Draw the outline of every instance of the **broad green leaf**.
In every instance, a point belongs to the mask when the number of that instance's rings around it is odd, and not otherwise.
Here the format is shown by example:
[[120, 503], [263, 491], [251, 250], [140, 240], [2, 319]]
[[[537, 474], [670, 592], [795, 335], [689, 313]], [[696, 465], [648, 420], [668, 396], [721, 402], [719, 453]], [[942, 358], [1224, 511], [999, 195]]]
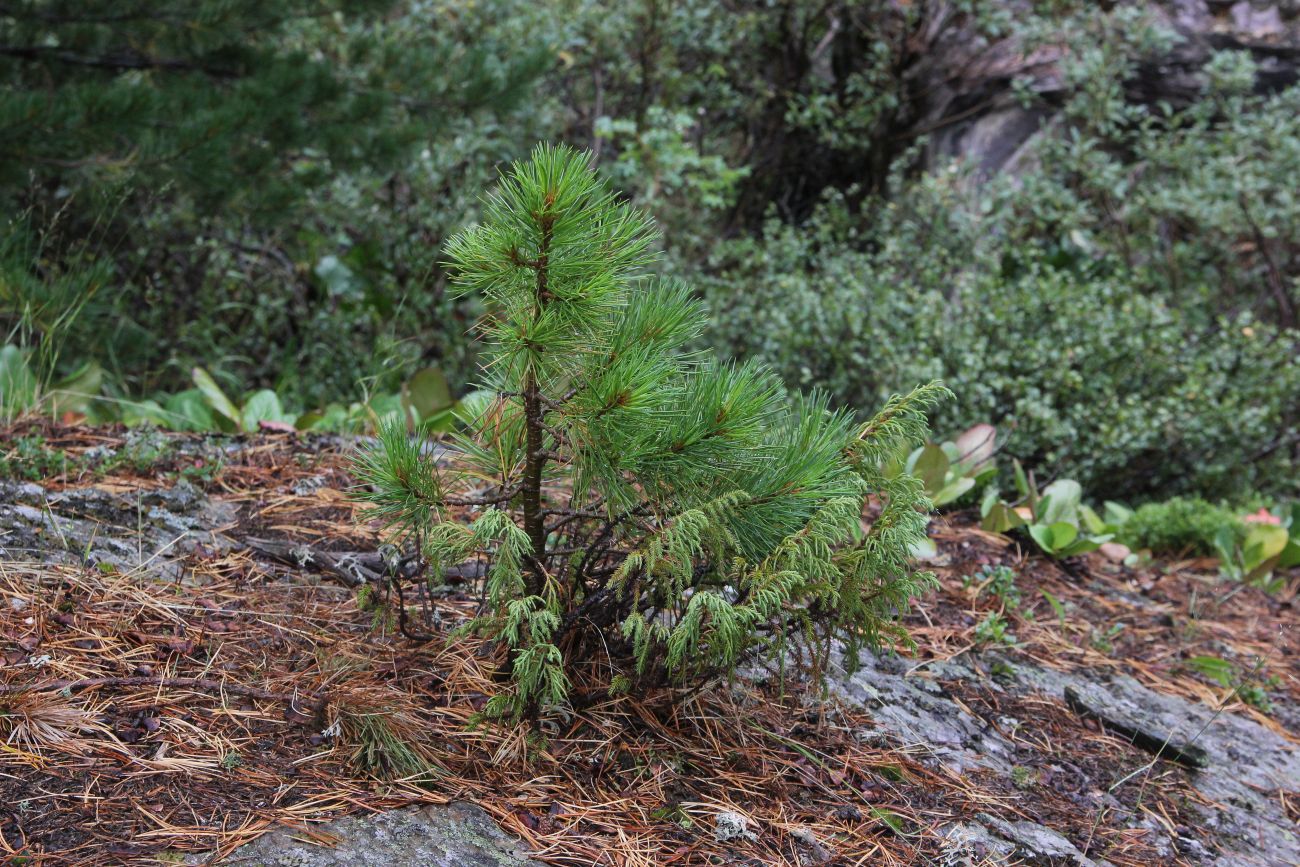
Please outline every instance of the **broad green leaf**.
[[1266, 579], [1278, 565], [1289, 541], [1287, 530], [1280, 526], [1269, 524], [1252, 524], [1249, 529], [1242, 550], [1242, 563], [1245, 573], [1240, 579], [1251, 584]]
[[167, 398], [164, 408], [169, 415], [162, 424], [168, 428], [199, 431], [213, 431], [219, 429], [217, 419], [204, 393], [197, 388], [192, 388], [177, 393]]
[[921, 480], [928, 495], [933, 495], [942, 488], [950, 468], [950, 461], [942, 448], [933, 444], [927, 444], [920, 451], [912, 465], [910, 471]]
[[1013, 529], [1024, 525], [1025, 521], [1006, 504], [1001, 501], [992, 506], [984, 518], [980, 527], [986, 531], [998, 533], [1005, 533]]
[[438, 368], [430, 367], [416, 372], [406, 384], [406, 390], [411, 407], [415, 409], [419, 420], [427, 420], [435, 415], [451, 408], [454, 404], [446, 378]]
[[1253, 569], [1272, 558], [1280, 556], [1288, 543], [1289, 539], [1287, 531], [1280, 526], [1268, 524], [1252, 524], [1249, 529], [1243, 546], [1243, 558], [1248, 569]]
[[0, 411], [7, 415], [18, 415], [34, 407], [38, 390], [38, 383], [28, 364], [26, 352], [14, 345], [8, 344], [0, 349]]
[[401, 420], [403, 424], [409, 424], [409, 409], [404, 403], [402, 394], [379, 394], [371, 398], [364, 411], [368, 417], [368, 424], [376, 430], [395, 419]]
[[301, 414], [296, 418], [293, 424], [296, 429], [300, 431], [309, 431], [314, 429], [324, 418], [324, 413], [317, 410], [312, 410]]
[[1214, 541], [1216, 550], [1224, 566], [1231, 564], [1236, 559], [1236, 538], [1232, 527], [1222, 526], [1216, 533]]
[[1050, 525], [1040, 523], [1032, 525], [1029, 529], [1030, 534], [1043, 550], [1054, 555], [1059, 555], [1078, 538], [1078, 528], [1072, 524], [1065, 522], [1058, 522]]
[[239, 410], [205, 369], [201, 367], [195, 367], [192, 371], [192, 378], [196, 386], [202, 393], [208, 404], [217, 414], [223, 417], [237, 428], [241, 427], [241, 416]]
[[1058, 550], [1058, 557], [1070, 557], [1098, 550], [1104, 544], [1112, 539], [1112, 535], [1103, 535], [1078, 538]]
[[1035, 510], [1035, 516], [1039, 521], [1052, 524], [1062, 522], [1077, 524], [1079, 519], [1079, 509], [1082, 498], [1082, 489], [1078, 482], [1071, 479], [1058, 479], [1049, 485], [1043, 492], [1040, 508]]
[[1068, 522], [1060, 521], [1050, 525], [1053, 543], [1055, 547], [1062, 548], [1070, 544], [1075, 541], [1079, 534], [1079, 530], [1077, 526]]
[[1037, 499], [1036, 493], [1032, 488], [1022, 464], [1017, 460], [1013, 460], [1014, 479], [1016, 488], [1021, 497], [1027, 497], [1030, 501], [1030, 507], [1033, 508]]
[[959, 477], [943, 487], [931, 497], [932, 503], [935, 507], [942, 506], [960, 499], [963, 495], [975, 487], [976, 482], [974, 478], [966, 477]]
[[266, 421], [283, 423], [292, 421], [293, 417], [285, 414], [278, 395], [270, 389], [262, 389], [249, 396], [241, 411], [241, 421], [246, 432], [256, 432], [259, 427], [259, 422]]
[[1187, 660], [1188, 665], [1203, 675], [1217, 682], [1224, 687], [1231, 687], [1235, 674], [1232, 664], [1221, 658], [1210, 656], [1197, 656]]
[[73, 373], [51, 386], [47, 398], [51, 411], [57, 415], [66, 412], [86, 412], [90, 405], [99, 394], [103, 383], [104, 371], [97, 362], [90, 361], [83, 364]]
[[443, 433], [451, 431], [454, 427], [456, 419], [453, 407], [449, 407], [424, 418], [420, 425], [423, 430], [429, 433]]
[[1107, 532], [1109, 527], [1091, 507], [1084, 505], [1079, 507], [1079, 515], [1084, 529], [1091, 534], [1101, 534]]
[[1136, 512], [1124, 505], [1114, 501], [1105, 501], [1103, 505], [1104, 509], [1105, 522], [1110, 526], [1121, 527], [1131, 519]]
[[[170, 412], [154, 400], [148, 399], [143, 401], [133, 402], [125, 402], [120, 405], [120, 420], [125, 426], [132, 427], [146, 423], [169, 429], [178, 429], [178, 416], [174, 413]], [[184, 420], [180, 419], [182, 425]]]
[[996, 486], [989, 486], [986, 490], [981, 502], [981, 517], [987, 517], [994, 507], [999, 504], [999, 500], [1000, 492]]
[[466, 423], [472, 423], [484, 415], [496, 400], [496, 394], [491, 391], [479, 389], [471, 392], [462, 397], [457, 406], [455, 412], [458, 419]]
[[934, 559], [938, 554], [937, 545], [933, 539], [928, 537], [918, 540], [911, 546], [910, 555], [912, 559], [922, 561]]
[[1291, 537], [1279, 556], [1278, 567], [1285, 569], [1300, 566], [1300, 541]]
[[1052, 532], [1050, 525], [1040, 524], [1029, 525], [1028, 531], [1030, 535], [1042, 550], [1050, 554], [1055, 553], [1055, 549]]

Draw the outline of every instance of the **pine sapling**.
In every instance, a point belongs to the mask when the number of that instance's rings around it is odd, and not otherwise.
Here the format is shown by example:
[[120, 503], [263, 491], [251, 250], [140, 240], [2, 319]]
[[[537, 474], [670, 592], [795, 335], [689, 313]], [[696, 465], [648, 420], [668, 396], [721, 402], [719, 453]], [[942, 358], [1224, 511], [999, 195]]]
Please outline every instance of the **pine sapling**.
[[[470, 561], [485, 563], [483, 612], [472, 626], [499, 642], [508, 685], [488, 706], [489, 715], [511, 714], [568, 700], [573, 673], [598, 656], [603, 671], [615, 670], [611, 690], [713, 676], [759, 655], [786, 657], [793, 647], [823, 651], [840, 639], [853, 660], [862, 643], [905, 638], [896, 617], [931, 577], [911, 571], [907, 555], [925, 535], [927, 501], [917, 479], [904, 474], [890, 479], [879, 469], [887, 459], [925, 437], [925, 411], [947, 392], [934, 383], [892, 400], [866, 425], [829, 408], [823, 396], [787, 396], [771, 372], [757, 365], [729, 363], [689, 348], [706, 323], [706, 312], [686, 285], [649, 276], [656, 234], [652, 220], [605, 188], [585, 155], [563, 147], [539, 146], [528, 160], [515, 164], [484, 202], [483, 223], [460, 233], [448, 246], [456, 292], [481, 294], [490, 312], [479, 325], [487, 345], [483, 387], [493, 397], [462, 418], [463, 428], [450, 439], [454, 460], [441, 467], [401, 424], [387, 426], [357, 466], [372, 512], [399, 535], [416, 538], [435, 578]], [[868, 531], [862, 525], [863, 506], [873, 494], [882, 508]]]

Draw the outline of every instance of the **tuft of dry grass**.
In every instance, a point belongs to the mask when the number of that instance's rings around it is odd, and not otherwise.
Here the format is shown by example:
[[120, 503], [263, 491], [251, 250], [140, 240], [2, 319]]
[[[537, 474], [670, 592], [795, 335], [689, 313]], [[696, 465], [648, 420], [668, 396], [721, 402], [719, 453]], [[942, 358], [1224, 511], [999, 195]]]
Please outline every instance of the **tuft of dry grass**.
[[347, 689], [343, 696], [331, 702], [329, 713], [331, 721], [326, 730], [337, 742], [337, 747], [348, 753], [351, 764], [358, 773], [386, 780], [398, 780], [414, 784], [428, 783], [434, 776], [446, 776], [448, 772], [438, 763], [439, 750], [430, 727], [404, 694], [372, 685], [357, 685]]
[[99, 712], [73, 701], [72, 697], [56, 692], [33, 690], [21, 690], [0, 697], [0, 736], [8, 747], [29, 752], [38, 756], [48, 751], [57, 751], [81, 756], [91, 751], [94, 739], [109, 736], [109, 730], [98, 720]]

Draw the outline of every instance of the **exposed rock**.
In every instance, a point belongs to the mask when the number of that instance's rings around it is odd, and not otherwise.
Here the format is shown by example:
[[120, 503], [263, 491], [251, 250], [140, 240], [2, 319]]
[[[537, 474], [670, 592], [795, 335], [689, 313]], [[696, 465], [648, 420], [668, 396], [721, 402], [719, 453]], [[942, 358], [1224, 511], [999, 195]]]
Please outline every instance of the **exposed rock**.
[[1052, 830], [1036, 823], [1026, 821], [1008, 822], [982, 812], [978, 817], [981, 823], [997, 834], [999, 838], [1009, 841], [1013, 844], [1013, 856], [1022, 859], [1028, 864], [1076, 864], [1082, 867], [1090, 867], [1096, 863], [1082, 854], [1078, 849], [1064, 837]]
[[1099, 863], [1086, 857], [1069, 841], [1055, 832], [1041, 825], [1026, 821], [1008, 822], [981, 812], [977, 822], [954, 824], [943, 831], [945, 842], [943, 864], [947, 867], [994, 863], [1041, 865], [1076, 865], [1091, 867]]
[[1231, 7], [1231, 17], [1236, 31], [1251, 39], [1264, 40], [1278, 39], [1287, 35], [1287, 30], [1283, 22], [1279, 8], [1273, 5], [1258, 5], [1247, 0], [1242, 0]]
[[1014, 746], [994, 729], [960, 710], [933, 679], [937, 672], [950, 679], [976, 677], [975, 672], [951, 662], [933, 664], [917, 669], [915, 661], [893, 656], [878, 656], [864, 651], [858, 671], [837, 681], [832, 686], [846, 697], [872, 709], [881, 726], [906, 744], [926, 746], [938, 763], [958, 773], [982, 767], [1009, 774], [1013, 765]]
[[[856, 673], [840, 676], [832, 686], [843, 696], [871, 708], [883, 731], [907, 744], [926, 746], [934, 764], [962, 773], [984, 768], [1012, 775], [1016, 748], [995, 726], [974, 716], [944, 690], [938, 680], [979, 680], [981, 689], [1052, 698], [1101, 723], [1140, 747], [1195, 768], [1191, 781], [1208, 804], [1195, 807], [1202, 815], [1204, 827], [1212, 830], [1220, 851], [1212, 852], [1191, 838], [1170, 836], [1159, 827], [1149, 827], [1158, 848], [1176, 849], [1185, 863], [1222, 865], [1255, 864], [1300, 864], [1300, 836], [1278, 802], [1277, 791], [1300, 789], [1300, 749], [1254, 720], [1153, 691], [1129, 677], [1059, 672], [990, 653], [984, 660], [998, 668], [1000, 683], [990, 680], [975, 669], [950, 661], [917, 665], [916, 661], [864, 653]], [[1075, 845], [1055, 831], [1031, 822], [1008, 822], [981, 814], [977, 822], [954, 825], [946, 832], [952, 864], [983, 863], [980, 858], [1007, 859], [1046, 864], [1092, 864]]]
[[1014, 844], [994, 835], [985, 827], [977, 823], [962, 823], [952, 825], [942, 831], [944, 840], [943, 857], [940, 863], [945, 867], [970, 867], [992, 863], [1003, 863], [1010, 860], [1016, 848]]
[[[915, 125], [930, 134], [924, 157], [931, 168], [956, 157], [985, 178], [997, 172], [1016, 176], [1033, 163], [1028, 157], [1034, 143], [1060, 119], [1059, 104], [1066, 88], [1060, 65], [1065, 52], [1049, 44], [1029, 53], [1013, 36], [988, 46], [959, 30], [946, 41], [931, 47], [930, 55], [913, 74], [926, 82], [924, 107]], [[1130, 103], [1185, 107], [1204, 98], [1205, 68], [1218, 50], [1247, 51], [1256, 65], [1256, 93], [1272, 93], [1300, 81], [1300, 23], [1295, 0], [1268, 3], [1261, 0], [1167, 0], [1145, 5], [1145, 10], [1177, 35], [1177, 41], [1166, 52], [1145, 58], [1125, 86]], [[1014, 81], [1041, 98], [1033, 107], [1023, 108], [1011, 89]]]
[[1142, 708], [1122, 695], [1118, 696], [1094, 684], [1070, 685], [1064, 687], [1063, 695], [1067, 704], [1081, 715], [1101, 722], [1110, 730], [1126, 738], [1157, 756], [1197, 768], [1208, 766], [1208, 757], [1204, 748], [1195, 744], [1196, 732], [1188, 731], [1186, 725], [1170, 728], [1144, 714]]
[[[537, 861], [529, 859], [517, 841], [504, 834], [482, 809], [461, 801], [442, 806], [428, 806], [396, 810], [371, 816], [349, 816], [312, 828], [312, 836], [337, 841], [331, 846], [313, 845], [305, 833], [281, 828], [242, 847], [221, 863], [246, 867], [355, 867], [359, 865], [382, 865], [392, 867], [542, 867]], [[196, 865], [203, 860], [190, 860]]]
[[149, 563], [164, 578], [177, 578], [180, 572], [171, 568], [168, 560], [201, 542], [218, 550], [230, 546], [218, 529], [230, 522], [232, 510], [212, 502], [183, 479], [170, 488], [125, 493], [93, 487], [52, 491], [33, 483], [0, 482], [0, 558], [6, 560], [102, 564], [125, 571]]
[[1120, 732], [1127, 727], [1135, 733], [1134, 742], [1157, 753], [1166, 742], [1187, 757], [1198, 760], [1192, 782], [1211, 804], [1202, 809], [1205, 826], [1212, 829], [1223, 850], [1215, 860], [1192, 841], [1179, 841], [1179, 849], [1188, 860], [1219, 865], [1252, 864], [1300, 864], [1300, 834], [1279, 803], [1277, 791], [1300, 789], [1300, 749], [1254, 720], [1153, 691], [1127, 676], [1089, 678], [1046, 669], [1006, 663], [1023, 687], [1074, 702], [1074, 706]]

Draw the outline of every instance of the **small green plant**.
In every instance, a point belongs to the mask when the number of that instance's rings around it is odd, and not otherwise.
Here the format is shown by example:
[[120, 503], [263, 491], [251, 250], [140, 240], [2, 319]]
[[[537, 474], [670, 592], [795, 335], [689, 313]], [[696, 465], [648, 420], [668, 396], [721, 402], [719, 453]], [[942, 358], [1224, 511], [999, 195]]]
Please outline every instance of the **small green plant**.
[[179, 471], [179, 476], [184, 479], [201, 487], [205, 487], [214, 483], [220, 476], [224, 467], [224, 461], [219, 457], [196, 459], [183, 465]]
[[1013, 505], [999, 500], [997, 488], [990, 488], [981, 505], [984, 529], [995, 532], [1004, 532], [1021, 527], [1046, 554], [1058, 559], [1094, 551], [1115, 537], [1114, 527], [1103, 520], [1093, 509], [1082, 503], [1082, 488], [1075, 480], [1059, 479], [1049, 485], [1040, 493], [1034, 483], [1017, 462], [1015, 466], [1017, 487], [1021, 495], [1020, 505]]
[[905, 471], [921, 479], [927, 496], [936, 508], [955, 502], [997, 473], [994, 457], [996, 451], [996, 429], [986, 423], [971, 427], [954, 440], [939, 444], [929, 443], [911, 452], [901, 467], [895, 466], [891, 471]]
[[207, 370], [198, 366], [191, 372], [194, 387], [172, 394], [139, 401], [99, 399], [87, 406], [88, 419], [93, 423], [121, 422], [131, 426], [148, 425], [175, 430], [252, 433], [262, 429], [354, 433], [374, 430], [386, 422], [397, 418], [412, 428], [436, 433], [450, 431], [460, 411], [472, 415], [474, 407], [481, 406], [486, 394], [473, 391], [458, 400], [453, 399], [446, 379], [438, 368], [423, 368], [411, 376], [397, 392], [375, 394], [351, 404], [331, 403], [321, 409], [298, 413], [288, 410], [277, 393], [269, 388], [250, 392], [240, 404], [230, 397]]
[[1219, 556], [1221, 573], [1227, 578], [1260, 587], [1274, 593], [1283, 586], [1283, 578], [1273, 576], [1274, 570], [1300, 566], [1300, 540], [1291, 537], [1291, 531], [1300, 527], [1300, 502], [1276, 515], [1264, 511], [1248, 517], [1244, 536], [1229, 526], [1222, 527], [1216, 536], [1215, 545]]
[[1017, 637], [1009, 631], [1009, 625], [1004, 615], [999, 612], [989, 612], [976, 626], [974, 635], [975, 643], [982, 646], [989, 645], [1014, 645]]
[[1011, 774], [1013, 783], [1018, 789], [1027, 790], [1032, 789], [1038, 781], [1038, 772], [1031, 768], [1017, 765], [1011, 769]]
[[1059, 628], [1064, 631], [1066, 623], [1066, 609], [1063, 603], [1054, 595], [1045, 589], [1040, 588], [1040, 592], [1051, 608], [1057, 619]]
[[[449, 242], [457, 292], [486, 298], [489, 311], [481, 326], [489, 344], [483, 372], [490, 398], [462, 416], [466, 427], [451, 438], [460, 460], [448, 469], [432, 460], [403, 424], [388, 424], [357, 466], [374, 517], [419, 540], [434, 575], [473, 558], [486, 560], [485, 610], [472, 627], [499, 642], [504, 688], [484, 709], [487, 716], [516, 715], [568, 699], [574, 666], [596, 654], [607, 654], [614, 670], [648, 685], [717, 675], [760, 653], [785, 657], [789, 642], [845, 640], [850, 661], [863, 642], [906, 637], [895, 617], [932, 579], [909, 568], [908, 553], [924, 535], [926, 501], [919, 481], [906, 473], [889, 480], [880, 467], [925, 436], [925, 411], [947, 392], [935, 384], [893, 399], [865, 425], [829, 408], [822, 397], [787, 399], [772, 374], [755, 364], [731, 364], [684, 348], [703, 330], [706, 314], [688, 286], [647, 278], [655, 232], [650, 219], [621, 201], [597, 179], [585, 154], [545, 145], [514, 166], [485, 201], [483, 222]], [[867, 494], [880, 495], [884, 510], [867, 532], [860, 525]]]
[[1006, 565], [984, 565], [975, 573], [963, 578], [963, 587], [976, 587], [978, 593], [988, 592], [1001, 601], [1006, 608], [1013, 610], [1018, 609], [1021, 601], [1021, 594], [1015, 583], [1017, 576], [1015, 571]]
[[360, 771], [384, 779], [398, 779], [421, 780], [441, 771], [434, 758], [423, 723], [417, 716], [407, 711], [356, 702], [340, 708], [332, 730], [345, 748], [349, 748], [352, 765]]
[[377, 631], [391, 627], [395, 617], [381, 591], [374, 584], [364, 584], [356, 590], [356, 602], [358, 610], [371, 615], [371, 630]]
[[43, 437], [36, 435], [16, 437], [11, 448], [0, 451], [0, 478], [10, 478], [37, 481], [82, 470], [82, 465], [77, 460], [69, 458], [68, 454], [60, 449], [48, 447]]
[[1090, 644], [1095, 650], [1109, 655], [1114, 652], [1114, 642], [1123, 632], [1126, 627], [1124, 623], [1115, 623], [1104, 629], [1092, 628], [1090, 638]]
[[1281, 682], [1277, 675], [1270, 675], [1266, 678], [1261, 678], [1259, 670], [1263, 664], [1257, 666], [1255, 670], [1245, 671], [1228, 660], [1215, 656], [1197, 656], [1187, 660], [1188, 667], [1225, 688], [1232, 689], [1241, 700], [1265, 713], [1271, 713], [1273, 709], [1267, 690], [1279, 688]]

